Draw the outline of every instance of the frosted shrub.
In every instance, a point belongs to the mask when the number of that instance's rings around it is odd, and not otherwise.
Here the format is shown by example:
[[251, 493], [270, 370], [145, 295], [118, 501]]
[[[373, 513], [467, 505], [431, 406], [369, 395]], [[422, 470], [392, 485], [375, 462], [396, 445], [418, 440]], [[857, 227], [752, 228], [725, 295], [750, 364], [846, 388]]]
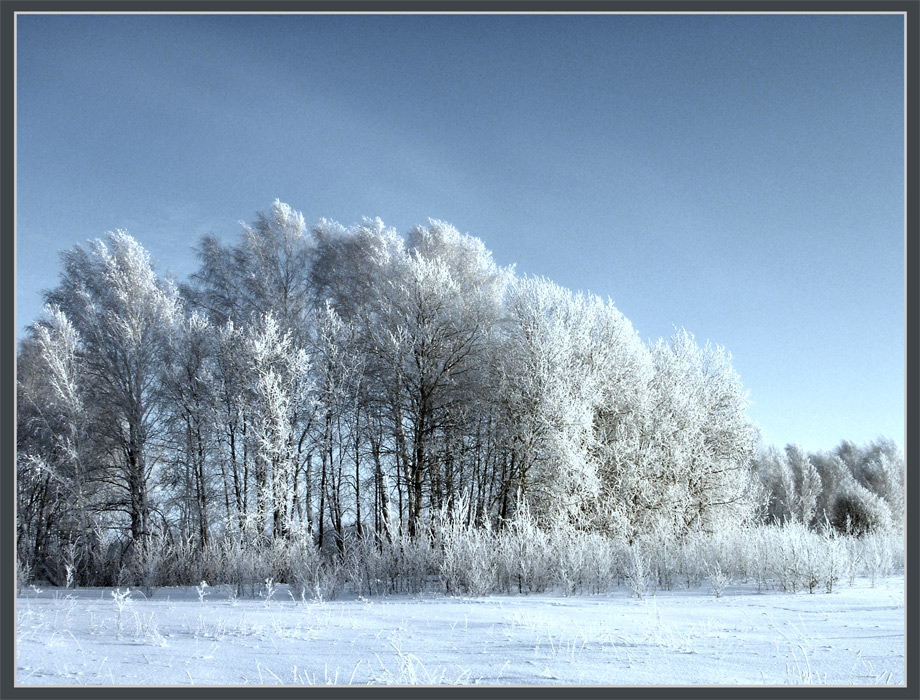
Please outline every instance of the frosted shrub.
[[236, 586], [238, 595], [247, 592], [249, 596], [255, 598], [259, 588], [267, 578], [275, 576], [277, 568], [275, 558], [283, 553], [283, 544], [273, 545], [264, 538], [248, 529], [241, 534], [229, 534], [221, 543], [219, 557], [220, 567], [226, 582]]
[[616, 565], [614, 553], [609, 539], [597, 533], [586, 533], [581, 540], [584, 549], [582, 583], [583, 590], [596, 594], [604, 593], [610, 589], [616, 573]]
[[863, 568], [865, 551], [864, 543], [858, 538], [850, 536], [845, 536], [844, 540], [846, 544], [847, 558], [847, 570], [848, 585], [854, 585], [856, 577], [860, 574]]
[[705, 566], [705, 553], [703, 549], [702, 534], [697, 532], [692, 532], [687, 534], [675, 549], [673, 559], [676, 572], [682, 586], [688, 589], [699, 587], [706, 575]]
[[438, 574], [448, 594], [455, 593], [465, 589], [462, 581], [463, 575], [463, 569], [467, 562], [468, 556], [468, 547], [465, 541], [465, 529], [459, 511], [449, 512], [445, 506], [438, 514], [434, 530], [437, 534], [436, 545], [439, 549]]
[[[630, 548], [638, 551], [643, 559], [646, 570], [646, 592], [653, 592], [660, 588], [669, 590], [680, 574], [679, 563], [680, 556], [679, 552], [684, 546], [684, 541], [679, 541], [668, 533], [659, 534], [655, 533], [649, 533], [638, 537]], [[627, 572], [638, 573], [635, 560], [636, 552], [632, 550], [625, 559]], [[698, 547], [694, 550], [691, 546], [690, 556], [699, 556], [701, 551]]]
[[719, 543], [722, 565], [734, 580], [746, 583], [752, 576], [753, 568], [748, 552], [751, 546], [755, 528], [746, 525], [741, 527], [724, 530], [716, 534], [715, 538]]
[[494, 540], [491, 530], [463, 526], [459, 509], [448, 521], [444, 523], [440, 530], [439, 542], [441, 549], [440, 553], [439, 574], [448, 593], [464, 592], [474, 596], [485, 595], [493, 591], [496, 583], [496, 568]]
[[630, 590], [638, 599], [643, 599], [648, 592], [650, 584], [651, 572], [648, 557], [639, 543], [633, 543], [629, 548], [629, 557], [626, 563], [625, 577]]
[[774, 555], [774, 534], [779, 528], [772, 526], [751, 527], [748, 537], [748, 546], [746, 550], [747, 569], [757, 584], [759, 591], [769, 588], [775, 578]]
[[549, 538], [546, 532], [538, 527], [526, 508], [522, 508], [510, 522], [507, 528], [500, 533], [499, 544], [501, 567], [499, 576], [503, 578], [507, 590], [515, 590], [519, 593], [539, 593], [545, 591], [551, 582], [551, 559], [549, 547]]
[[379, 562], [373, 538], [365, 537], [346, 540], [345, 545], [345, 550], [342, 560], [343, 575], [346, 581], [351, 582], [355, 593], [360, 597], [377, 591], [378, 573]]
[[75, 567], [69, 563], [65, 563], [65, 588], [68, 589], [72, 588], [74, 585], [74, 579]]
[[808, 593], [812, 594], [821, 582], [825, 580], [826, 560], [827, 551], [825, 539], [820, 535], [803, 527], [800, 535], [802, 552], [800, 573], [803, 587], [807, 589]]
[[375, 579], [375, 587], [383, 592], [400, 593], [418, 593], [424, 591], [429, 574], [437, 575], [438, 559], [432, 547], [433, 534], [429, 524], [422, 520], [417, 538], [410, 538], [407, 534], [391, 531], [388, 536], [379, 538], [375, 546], [378, 548], [373, 560], [373, 570], [369, 577]]
[[479, 596], [486, 595], [494, 591], [497, 579], [497, 564], [495, 557], [494, 539], [491, 533], [473, 529], [468, 529], [462, 540], [460, 560], [470, 562], [461, 578], [461, 584], [469, 595]]
[[211, 548], [203, 548], [193, 536], [189, 535], [176, 539], [168, 549], [168, 572], [164, 572], [164, 582], [173, 585], [186, 585], [191, 582], [202, 581], [208, 574], [207, 569], [213, 556]]
[[[438, 555], [433, 545], [435, 538], [430, 522], [422, 521], [419, 526], [419, 535], [414, 538], [403, 535], [394, 539], [390, 551], [392, 559], [390, 567], [395, 567], [395, 578], [401, 583], [397, 583], [396, 590], [409, 593], [419, 593], [425, 591], [430, 577], [436, 577], [438, 573]], [[393, 568], [389, 576], [394, 577]]]
[[100, 546], [93, 556], [97, 572], [96, 585], [105, 586], [117, 586], [122, 585], [129, 579], [128, 563], [125, 554], [125, 543], [112, 535], [99, 537]]
[[830, 516], [832, 524], [838, 529], [848, 534], [859, 536], [877, 532], [889, 531], [893, 524], [890, 509], [880, 497], [861, 486], [852, 483], [850, 492], [840, 495], [832, 505]]
[[242, 593], [245, 567], [242, 560], [245, 554], [242, 541], [229, 533], [218, 544], [215, 559], [215, 567], [219, 574], [220, 580], [232, 586], [237, 597]]
[[650, 576], [650, 582], [663, 589], [669, 590], [674, 586], [674, 581], [680, 577], [681, 551], [686, 550], [689, 556], [695, 558], [698, 554], [695, 550], [695, 537], [689, 541], [678, 541], [671, 532], [659, 526], [655, 531], [640, 537], [638, 541], [647, 558]]
[[321, 564], [321, 556], [309, 533], [305, 531], [299, 533], [291, 538], [281, 552], [282, 545], [278, 545], [281, 562], [281, 576], [289, 585], [294, 597], [303, 600], [309, 595], [313, 594], [315, 590], [317, 574]]
[[850, 552], [857, 538], [839, 534], [835, 529], [827, 527], [821, 532], [813, 531], [800, 523], [788, 522], [782, 526], [766, 526], [751, 534], [752, 572], [760, 587], [764, 587], [771, 578], [784, 590], [794, 593], [803, 589], [813, 594], [819, 587], [828, 593], [849, 574], [852, 585], [854, 559]]
[[829, 594], [833, 592], [833, 588], [849, 568], [848, 552], [844, 542], [837, 532], [831, 528], [827, 528], [823, 534], [826, 555], [823, 573], [823, 583], [825, 592]]
[[886, 531], [877, 531], [862, 538], [865, 553], [864, 558], [867, 572], [870, 578], [871, 585], [875, 586], [878, 579], [891, 573], [893, 558], [892, 553], [891, 540]]
[[315, 601], [320, 602], [327, 600], [334, 600], [338, 598], [344, 588], [345, 579], [343, 568], [334, 560], [329, 560], [322, 563], [317, 569], [313, 585], [313, 597]]
[[905, 565], [905, 557], [906, 543], [903, 535], [903, 531], [893, 530], [887, 534], [891, 555], [891, 565], [894, 570], [903, 570]]
[[720, 598], [725, 588], [731, 581], [730, 576], [723, 570], [720, 562], [716, 561], [706, 567], [707, 573], [707, 579], [709, 583], [709, 590], [716, 598]]
[[[358, 596], [433, 591], [480, 596], [495, 592], [536, 593], [552, 590], [566, 595], [603, 593], [625, 581], [632, 594], [641, 599], [660, 587], [707, 588], [717, 598], [731, 582], [755, 580], [759, 590], [778, 588], [790, 592], [823, 590], [829, 593], [848, 580], [851, 586], [857, 576], [868, 576], [873, 583], [897, 568], [903, 544], [897, 532], [878, 531], [858, 536], [841, 534], [828, 520], [820, 531], [793, 520], [781, 525], [744, 526], [712, 532], [692, 530], [678, 538], [667, 532], [648, 533], [631, 543], [568, 523], [557, 523], [548, 529], [540, 527], [524, 505], [500, 530], [465, 524], [464, 508], [421, 519], [414, 538], [398, 533], [347, 538], [343, 552], [324, 557], [307, 531], [294, 530], [285, 537], [268, 539], [251, 528], [213, 538], [205, 548], [187, 538], [167, 547], [163, 538], [153, 537], [122, 558], [111, 557], [113, 586], [129, 584], [151, 596], [157, 585], [194, 585], [201, 603], [208, 594], [206, 581], [231, 586], [233, 599], [243, 593], [270, 601], [278, 584], [288, 583], [292, 600], [333, 600], [349, 585]], [[28, 578], [26, 566], [17, 561], [17, 586], [20, 591]], [[69, 587], [77, 581], [74, 573], [66, 582]], [[208, 575], [188, 580], [196, 571]]]
[[117, 638], [121, 639], [125, 611], [129, 606], [131, 602], [130, 593], [130, 589], [126, 588], [123, 592], [118, 588], [110, 593], [112, 597], [115, 605], [116, 613], [116, 620]]
[[758, 591], [766, 590], [770, 577], [770, 563], [768, 557], [768, 545], [764, 527], [752, 527], [745, 532], [747, 546], [741, 548], [741, 555], [744, 560], [744, 568], [748, 575], [756, 582]]
[[31, 568], [28, 562], [23, 560], [21, 557], [16, 557], [16, 579], [17, 595], [21, 594], [22, 589], [28, 585], [31, 579]]
[[[654, 560], [658, 570], [659, 585], [669, 585], [671, 577], [675, 577], [681, 587], [688, 589], [698, 588], [706, 582], [713, 593], [719, 596], [726, 585], [735, 580], [747, 581], [750, 576], [756, 579], [759, 589], [766, 587], [770, 574], [768, 550], [770, 546], [763, 532], [764, 528], [741, 527], [707, 532], [692, 529], [680, 538], [667, 538], [665, 547], [660, 548]], [[651, 540], [645, 543], [645, 550], [656, 547]]]
[[466, 589], [464, 578], [464, 569], [466, 558], [465, 548], [460, 540], [460, 535], [448, 532], [441, 534], [441, 541], [442, 551], [439, 566], [439, 575], [448, 594], [456, 594]]
[[400, 588], [400, 573], [399, 569], [400, 559], [400, 552], [402, 545], [401, 538], [394, 534], [387, 538], [382, 539], [379, 545], [380, 549], [377, 565], [377, 570], [380, 577], [383, 581], [387, 592], [398, 592]]
[[65, 588], [69, 589], [73, 588], [76, 582], [75, 578], [76, 574], [79, 557], [78, 550], [76, 543], [70, 541], [64, 549], [65, 586]]
[[263, 591], [259, 595], [264, 601], [264, 606], [269, 607], [272, 599], [277, 590], [277, 585], [271, 577], [268, 577], [263, 584]]
[[[721, 570], [731, 581], [746, 580], [748, 576], [748, 562], [745, 551], [749, 544], [746, 534], [742, 528], [735, 530], [721, 530], [704, 536], [706, 543], [705, 550], [707, 563], [718, 566]], [[739, 546], [742, 537], [745, 538], [743, 544]]]
[[230, 533], [226, 533], [221, 539], [212, 542], [209, 548], [208, 577], [213, 584], [222, 583], [231, 585], [239, 594], [237, 576], [232, 564], [234, 555], [241, 551], [241, 547], [237, 540]]
[[773, 543], [774, 571], [783, 589], [794, 593], [803, 586], [803, 569], [804, 540], [805, 528], [799, 524], [791, 522], [779, 528], [772, 539]]
[[158, 630], [153, 611], [146, 616], [135, 611], [133, 614], [135, 624], [134, 639], [137, 643], [147, 641], [157, 646], [166, 646], [166, 640]]
[[132, 566], [135, 583], [148, 598], [153, 595], [157, 587], [161, 585], [165, 573], [168, 555], [167, 546], [163, 538], [155, 536], [150, 536], [135, 545]]
[[[767, 573], [774, 578], [782, 589], [794, 593], [803, 589], [812, 594], [815, 589], [825, 578], [825, 559], [827, 552], [825, 538], [797, 521], [789, 521], [780, 526], [767, 526], [763, 528], [762, 549], [765, 558]], [[762, 574], [759, 569], [757, 575], [759, 579]]]
[[630, 546], [625, 541], [618, 539], [607, 539], [607, 548], [611, 562], [613, 580], [610, 584], [618, 587], [626, 581], [629, 564], [632, 555]]
[[739, 563], [739, 571], [742, 575], [743, 582], [753, 581], [758, 583], [758, 589], [760, 585], [761, 570], [765, 567], [759, 552], [762, 541], [760, 531], [764, 528], [759, 525], [749, 525], [737, 534], [738, 540], [735, 546], [735, 556]]
[[358, 542], [358, 548], [354, 550], [356, 557], [360, 557], [360, 564], [363, 569], [363, 573], [366, 589], [368, 594], [376, 595], [385, 594], [387, 590], [386, 555], [386, 541], [385, 536], [376, 534], [372, 537], [361, 538]]
[[585, 588], [588, 583], [592, 544], [587, 533], [580, 532], [573, 528], [562, 525], [558, 525], [549, 532], [549, 546], [554, 585], [560, 586], [563, 595], [571, 595]]
[[736, 529], [727, 529], [716, 532], [709, 536], [708, 559], [711, 563], [718, 563], [723, 572], [733, 581], [746, 581], [749, 576], [749, 561], [746, 555], [746, 551], [750, 545], [751, 532], [745, 527], [740, 527]]
[[224, 570], [223, 551], [224, 543], [229, 535], [212, 538], [198, 556], [200, 566], [191, 568], [191, 571], [199, 570], [201, 574], [186, 580], [191, 583], [201, 580], [209, 580], [212, 586], [228, 582], [228, 578]]

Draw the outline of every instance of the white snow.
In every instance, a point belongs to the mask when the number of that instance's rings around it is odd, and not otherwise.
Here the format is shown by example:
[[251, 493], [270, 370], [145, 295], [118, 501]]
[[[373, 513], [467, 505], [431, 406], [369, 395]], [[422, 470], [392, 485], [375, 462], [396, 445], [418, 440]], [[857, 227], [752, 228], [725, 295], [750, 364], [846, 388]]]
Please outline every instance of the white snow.
[[118, 607], [110, 589], [25, 589], [17, 600], [17, 685], [240, 685], [309, 684], [660, 685], [903, 684], [905, 679], [904, 578], [896, 575], [871, 584], [867, 579], [829, 594], [758, 592], [753, 584], [729, 585], [719, 599], [702, 590], [660, 591], [639, 601], [623, 587], [613, 594], [597, 596], [526, 595], [473, 598], [391, 596], [371, 599], [349, 598], [326, 602], [293, 600], [282, 585], [270, 599], [228, 599], [228, 587], [212, 586], [201, 603], [194, 587], [158, 589], [150, 600], [133, 589], [118, 630]]

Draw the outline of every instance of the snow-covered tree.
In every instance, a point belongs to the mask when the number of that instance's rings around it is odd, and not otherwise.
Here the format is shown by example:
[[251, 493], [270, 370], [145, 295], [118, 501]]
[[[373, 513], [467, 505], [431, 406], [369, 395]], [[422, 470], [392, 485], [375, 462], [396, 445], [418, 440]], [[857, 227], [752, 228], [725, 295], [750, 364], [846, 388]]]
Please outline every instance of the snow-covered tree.
[[122, 230], [91, 243], [88, 250], [78, 246], [63, 254], [64, 268], [59, 286], [47, 294], [47, 302], [58, 307], [79, 335], [81, 360], [86, 376], [85, 410], [91, 413], [94, 435], [107, 441], [109, 467], [122, 488], [124, 496], [117, 505], [129, 516], [131, 537], [135, 542], [146, 538], [151, 529], [150, 516], [149, 483], [154, 464], [151, 448], [159, 435], [162, 401], [160, 370], [168, 340], [181, 313], [181, 304], [175, 287], [157, 276], [148, 254], [135, 239]]
[[807, 526], [813, 525], [817, 515], [817, 502], [822, 489], [822, 485], [819, 473], [805, 451], [799, 445], [786, 445], [786, 455], [795, 483], [795, 492], [792, 501], [792, 509], [794, 518]]
[[[205, 316], [195, 311], [176, 325], [175, 332], [169, 340], [169, 349], [163, 369], [163, 392], [170, 447], [169, 471], [164, 480], [170, 482], [175, 493], [174, 501], [181, 514], [181, 531], [184, 536], [195, 535], [202, 549], [208, 544], [211, 523], [218, 508], [215, 480], [217, 443], [215, 436], [219, 414], [217, 383], [215, 375], [216, 332]], [[228, 492], [223, 494], [227, 517], [230, 517]]]
[[891, 512], [891, 518], [894, 523], [901, 523], [904, 517], [905, 495], [905, 477], [904, 460], [894, 440], [881, 437], [862, 448], [848, 441], [844, 441], [833, 452], [844, 461], [853, 476], [859, 484], [884, 501]]
[[265, 535], [269, 532], [268, 518], [272, 518], [270, 531], [275, 538], [287, 534], [291, 528], [293, 516], [293, 486], [301, 457], [302, 423], [311, 415], [313, 382], [307, 352], [296, 344], [290, 331], [283, 330], [270, 312], [250, 326], [244, 337], [247, 382], [246, 387], [248, 426], [247, 441], [252, 459], [256, 489], [256, 521]]
[[202, 268], [192, 276], [196, 285], [185, 290], [194, 303], [206, 310], [213, 323], [220, 325], [231, 319], [238, 325], [271, 313], [279, 324], [299, 337], [310, 311], [310, 291], [309, 282], [312, 242], [302, 214], [276, 199], [268, 212], [258, 212], [252, 226], [241, 222], [242, 232], [238, 244], [224, 246], [214, 235], [203, 238], [198, 250]]
[[[542, 278], [515, 279], [507, 299], [507, 338], [502, 352], [499, 397], [504, 410], [508, 475], [503, 479], [502, 516], [507, 516], [507, 498], [519, 492], [531, 501], [534, 515], [544, 521], [571, 521], [588, 512], [598, 513], [601, 493], [608, 488], [604, 481], [617, 471], [616, 456], [609, 444], [642, 394], [643, 374], [644, 350], [627, 322], [612, 305], [592, 296], [574, 294]], [[612, 511], [605, 507], [604, 516], [608, 521]]]
[[[59, 580], [63, 561], [87, 581], [96, 578], [101, 525], [124, 532], [107, 567], [109, 577], [123, 567], [124, 540], [135, 543], [135, 565], [152, 572], [170, 556], [187, 560], [182, 577], [212, 564], [251, 586], [275, 574], [336, 588], [342, 569], [314, 570], [334, 540], [338, 563], [360, 578], [359, 591], [384, 584], [416, 590], [436, 571], [462, 589], [539, 590], [557, 580], [569, 590], [618, 569], [639, 584], [655, 569], [665, 586], [676, 565], [690, 580], [721, 556], [721, 539], [766, 506], [766, 520], [796, 532], [831, 526], [808, 541], [889, 529], [904, 518], [904, 461], [893, 442], [881, 439], [863, 448], [846, 442], [830, 453], [807, 453], [799, 447], [757, 449], [759, 434], [746, 415], [747, 397], [727, 352], [682, 330], [666, 341], [646, 345], [614, 303], [496, 265], [482, 241], [434, 219], [402, 236], [375, 218], [347, 228], [325, 219], [309, 230], [301, 214], [277, 199], [230, 245], [208, 236], [199, 245], [201, 267], [181, 293], [157, 275], [144, 248], [123, 231], [65, 253], [60, 285], [47, 294], [48, 312], [19, 346], [17, 391], [19, 551], [49, 578]], [[478, 568], [469, 563], [491, 545], [497, 546]], [[154, 531], [170, 535], [147, 544]]]
[[45, 318], [31, 326], [29, 340], [23, 344], [19, 357], [18, 388], [18, 478], [20, 545], [31, 544], [20, 555], [31, 556], [33, 563], [56, 580], [61, 562], [52, 561], [67, 549], [69, 577], [78, 582], [88, 578], [95, 538], [93, 511], [100, 505], [97, 499], [99, 484], [96, 478], [96, 446], [86, 405], [86, 380], [79, 351], [80, 340], [75, 328], [59, 308], [46, 305]]
[[695, 527], [711, 530], [737, 523], [750, 515], [754, 506], [751, 497], [752, 464], [759, 438], [757, 430], [746, 416], [747, 396], [725, 350], [709, 344], [700, 349], [690, 332], [679, 330], [667, 344], [660, 340], [652, 349], [656, 370], [654, 382], [655, 409], [654, 420], [655, 440], [660, 447], [660, 467], [665, 479], [679, 485], [680, 496], [676, 493], [670, 506], [679, 533]]

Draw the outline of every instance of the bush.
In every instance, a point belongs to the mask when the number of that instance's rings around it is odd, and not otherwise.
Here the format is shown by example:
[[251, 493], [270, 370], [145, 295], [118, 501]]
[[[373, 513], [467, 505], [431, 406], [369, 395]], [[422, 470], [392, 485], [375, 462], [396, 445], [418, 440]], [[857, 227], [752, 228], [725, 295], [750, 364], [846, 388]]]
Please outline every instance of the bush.
[[498, 544], [499, 578], [502, 590], [523, 593], [543, 593], [552, 583], [551, 565], [553, 559], [550, 548], [550, 539], [548, 533], [539, 527], [531, 516], [527, 508], [521, 508], [500, 534]]
[[288, 583], [293, 596], [301, 600], [305, 600], [310, 597], [315, 597], [318, 587], [322, 558], [309, 533], [304, 530], [293, 534], [289, 540], [282, 540], [274, 545], [278, 564], [277, 569], [278, 580]]
[[[858, 535], [840, 532], [827, 517], [816, 530], [794, 520], [781, 525], [747, 525], [717, 532], [689, 531], [682, 536], [650, 533], [630, 543], [567, 522], [541, 529], [524, 507], [499, 530], [466, 524], [460, 510], [421, 521], [416, 538], [397, 532], [345, 539], [343, 551], [320, 552], [308, 530], [296, 530], [273, 540], [250, 528], [214, 536], [206, 546], [185, 538], [168, 544], [165, 537], [154, 537], [132, 549], [126, 540], [99, 538], [102, 547], [93, 567], [91, 585], [131, 587], [151, 596], [159, 585], [197, 586], [206, 579], [213, 586], [230, 585], [233, 597], [245, 594], [255, 598], [269, 581], [288, 584], [294, 600], [335, 599], [349, 586], [357, 596], [431, 592], [480, 596], [496, 593], [523, 594], [557, 591], [564, 595], [605, 593], [625, 583], [631, 593], [640, 598], [675, 584], [692, 589], [706, 585], [718, 598], [730, 582], [754, 580], [759, 589], [832, 593], [836, 587], [866, 575], [873, 583], [903, 566], [903, 540], [897, 530], [871, 529]], [[31, 574], [24, 559], [17, 560], [17, 588], [27, 585]]]
[[441, 549], [439, 572], [447, 593], [463, 592], [475, 596], [485, 595], [494, 591], [497, 584], [497, 560], [492, 529], [482, 529], [463, 525], [458, 512], [449, 522], [445, 522], [440, 529], [439, 542]]
[[134, 545], [131, 567], [135, 584], [147, 598], [152, 597], [157, 587], [169, 582], [164, 580], [167, 573], [169, 558], [168, 546], [164, 538], [159, 536], [151, 536]]

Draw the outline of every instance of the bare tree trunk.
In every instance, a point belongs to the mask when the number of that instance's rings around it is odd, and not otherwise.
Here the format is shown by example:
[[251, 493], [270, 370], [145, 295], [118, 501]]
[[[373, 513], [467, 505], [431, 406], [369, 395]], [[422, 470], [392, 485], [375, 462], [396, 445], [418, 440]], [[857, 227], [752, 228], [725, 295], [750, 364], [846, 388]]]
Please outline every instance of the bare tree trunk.
[[362, 536], [361, 509], [360, 476], [360, 455], [359, 451], [360, 443], [358, 427], [358, 417], [356, 413], [355, 422], [355, 436], [354, 440], [355, 462], [355, 486], [356, 508], [356, 533], [359, 540]]
[[203, 551], [209, 541], [209, 521], [207, 511], [207, 500], [205, 470], [205, 456], [203, 438], [200, 423], [196, 423], [197, 457], [196, 484], [199, 525], [200, 545]]
[[375, 512], [377, 515], [375, 518], [375, 531], [379, 536], [384, 529], [389, 533], [388, 510], [388, 495], [385, 488], [380, 452], [381, 448], [379, 439], [374, 439], [373, 433], [371, 436], [371, 447], [375, 473]]
[[313, 501], [312, 488], [312, 452], [307, 455], [305, 476], [306, 480], [306, 510], [308, 530], [312, 538], [314, 531]]
[[[327, 463], [330, 458], [329, 447], [324, 445], [322, 456], [320, 492], [320, 499], [318, 513], [319, 522], [318, 523], [318, 545], [321, 552], [323, 548], [324, 538], [324, 513], [325, 507], [327, 474], [328, 472]], [[327, 415], [327, 421], [330, 420]]]
[[131, 506], [131, 523], [132, 541], [139, 542], [146, 539], [149, 531], [149, 509], [145, 476], [145, 464], [143, 454], [139, 447], [134, 426], [130, 426], [131, 440], [126, 449], [129, 493]]

